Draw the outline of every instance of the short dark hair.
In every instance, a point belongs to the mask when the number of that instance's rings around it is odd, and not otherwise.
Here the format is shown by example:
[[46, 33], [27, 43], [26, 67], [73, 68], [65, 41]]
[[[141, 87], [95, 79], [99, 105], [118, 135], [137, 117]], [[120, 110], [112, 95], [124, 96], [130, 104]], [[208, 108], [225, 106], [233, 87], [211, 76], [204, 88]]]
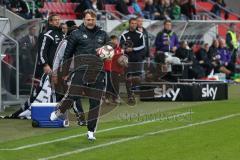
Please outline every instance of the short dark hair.
[[66, 24], [62, 22], [61, 24], [60, 22], [60, 26], [66, 25]]
[[134, 17], [133, 17], [129, 19], [129, 23], [131, 23], [131, 21], [136, 21], [138, 19]]
[[83, 13], [83, 15], [84, 19], [87, 14], [92, 15], [90, 16], [96, 18], [96, 16], [97, 16], [95, 11], [91, 9], [86, 9]]
[[165, 20], [164, 23], [164, 25], [168, 23], [172, 23], [171, 20]]
[[112, 40], [117, 39], [119, 38], [115, 35], [111, 35], [110, 38]]
[[76, 25], [75, 21], [71, 20], [65, 22], [68, 27], [69, 28], [70, 28], [74, 26], [76, 26]]
[[54, 17], [59, 16], [58, 14], [51, 14], [48, 18], [48, 22], [52, 21]]

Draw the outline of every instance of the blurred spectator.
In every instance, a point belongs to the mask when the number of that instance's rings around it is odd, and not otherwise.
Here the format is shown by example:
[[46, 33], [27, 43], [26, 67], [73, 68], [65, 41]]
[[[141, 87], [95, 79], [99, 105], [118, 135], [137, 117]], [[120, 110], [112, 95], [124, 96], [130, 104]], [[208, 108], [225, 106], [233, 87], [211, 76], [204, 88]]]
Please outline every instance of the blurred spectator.
[[165, 20], [164, 23], [164, 29], [160, 32], [157, 35], [155, 42], [155, 44], [157, 52], [162, 52], [160, 53], [166, 52], [170, 52], [175, 53], [179, 44], [178, 39], [178, 38], [175, 32], [172, 31], [172, 22], [169, 20]]
[[125, 15], [130, 15], [130, 12], [128, 10], [128, 4], [131, 2], [128, 0], [116, 0], [116, 10]]
[[67, 36], [68, 35], [74, 30], [78, 28], [78, 27], [75, 22], [75, 21], [70, 20], [65, 22], [67, 26], [68, 30]]
[[31, 18], [30, 13], [30, 11], [28, 5], [25, 1], [21, 0], [9, 0], [9, 3], [7, 3], [7, 8], [13, 12], [24, 18], [29, 19]]
[[221, 72], [226, 74], [227, 75], [231, 74], [231, 71], [226, 68], [225, 66], [220, 64], [220, 55], [218, 55], [219, 42], [216, 38], [214, 41], [213, 39], [213, 42], [210, 48], [209, 47], [208, 57], [212, 64], [214, 68], [214, 72]]
[[[234, 65], [231, 60], [231, 53], [226, 47], [226, 43], [224, 39], [220, 39], [219, 41], [220, 45], [218, 50], [218, 54], [220, 57], [220, 65], [221, 65], [225, 67], [231, 71], [231, 75], [235, 74], [234, 73]], [[228, 75], [229, 77], [227, 78], [230, 78], [230, 75]]]
[[[238, 40], [238, 36], [236, 32], [236, 25], [233, 23], [231, 23], [228, 30], [226, 37], [226, 41], [227, 47], [232, 53], [231, 61], [234, 65], [236, 62], [237, 52], [239, 47]], [[235, 73], [235, 67], [233, 68], [234, 70]]]
[[165, 0], [156, 0], [154, 4], [155, 8], [155, 11], [154, 15], [156, 20], [164, 20], [165, 19], [164, 14], [164, 8]]
[[101, 11], [99, 10], [104, 10], [104, 4], [102, 0], [84, 0], [79, 2], [81, 3], [76, 7], [75, 12], [77, 12], [79, 20], [80, 19], [82, 19], [83, 13], [86, 9], [91, 9], [95, 11], [96, 12]]
[[173, 10], [172, 5], [170, 0], [165, 0], [165, 2], [163, 6], [164, 10], [164, 15], [165, 19], [170, 19], [168, 20], [172, 19], [171, 14], [172, 16], [172, 8]]
[[173, 4], [172, 9], [171, 15], [172, 19], [176, 20], [180, 20], [181, 18], [181, 6], [180, 8], [179, 3], [180, 5], [179, 0], [174, 0]]
[[110, 97], [112, 97], [113, 104], [114, 103], [119, 104], [120, 102], [119, 92], [120, 82], [121, 77], [124, 73], [124, 67], [118, 64], [118, 58], [123, 55], [123, 52], [121, 48], [120, 47], [118, 37], [115, 35], [113, 35], [109, 38], [111, 38], [111, 42], [113, 46], [114, 50], [114, 55], [112, 59], [110, 60], [105, 60], [104, 63], [104, 67], [107, 74], [107, 88], [106, 86], [107, 91], [105, 97], [105, 103], [109, 103]]
[[201, 48], [197, 54], [196, 55], [198, 61], [200, 65], [204, 68], [206, 76], [207, 75], [209, 75], [213, 69], [213, 66], [209, 58], [208, 57], [209, 46], [208, 43], [205, 43]]
[[179, 47], [176, 51], [176, 55], [175, 53], [176, 57], [177, 57], [183, 61], [187, 62], [191, 62], [191, 58], [192, 60], [190, 53], [189, 54], [190, 50], [190, 49], [186, 41], [181, 41]]
[[20, 71], [21, 71], [25, 74], [30, 73], [28, 74], [32, 74], [32, 68], [34, 68], [37, 52], [37, 40], [36, 31], [37, 31], [35, 26], [33, 26], [29, 28], [29, 32], [28, 35], [25, 36], [19, 40], [20, 52], [20, 65], [21, 63]]
[[66, 23], [62, 23], [60, 24], [60, 28], [61, 28], [64, 35], [65, 38], [68, 32], [68, 27]]
[[181, 41], [180, 44], [179, 48], [176, 51], [176, 57], [178, 57], [181, 61], [189, 63], [193, 63], [192, 64], [189, 68], [189, 73], [188, 78], [203, 78], [205, 75], [204, 69], [200, 66], [197, 60], [195, 55], [192, 50], [188, 45], [186, 41]]
[[144, 15], [141, 8], [140, 7], [137, 2], [137, 0], [131, 0], [131, 6], [132, 6], [134, 10], [134, 14], [140, 16], [144, 16]]
[[116, 0], [105, 0], [105, 2], [104, 0], [105, 4], [115, 4]]
[[193, 0], [188, 0], [188, 2], [184, 3], [180, 6], [181, 8], [181, 13], [185, 15], [187, 19], [193, 19], [193, 15], [196, 15], [196, 10]]
[[143, 10], [144, 18], [154, 20], [155, 18], [154, 14], [155, 12], [155, 7], [153, 3], [153, 0], [145, 0], [145, 6]]
[[229, 14], [226, 10], [222, 9], [226, 7], [225, 1], [224, 3], [224, 0], [214, 0], [215, 2], [215, 3], [212, 8], [211, 11], [212, 12], [218, 16], [221, 17], [221, 12], [224, 11], [225, 15], [224, 13], [224, 18], [227, 19], [229, 18]]
[[43, 18], [43, 17], [42, 13], [39, 12], [39, 8], [43, 8], [44, 4], [44, 0], [34, 0], [35, 6], [35, 15], [33, 15], [33, 8], [32, 3], [28, 3], [30, 11], [30, 15], [31, 17], [35, 16], [35, 18]]

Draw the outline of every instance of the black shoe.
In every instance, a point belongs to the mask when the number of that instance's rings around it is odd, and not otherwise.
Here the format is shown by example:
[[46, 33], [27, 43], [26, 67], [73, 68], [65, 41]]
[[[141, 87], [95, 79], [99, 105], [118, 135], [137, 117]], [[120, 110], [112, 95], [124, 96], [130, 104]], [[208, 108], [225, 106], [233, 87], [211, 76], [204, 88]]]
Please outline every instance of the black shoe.
[[128, 105], [134, 106], [136, 103], [135, 97], [134, 96], [130, 96], [128, 99]]

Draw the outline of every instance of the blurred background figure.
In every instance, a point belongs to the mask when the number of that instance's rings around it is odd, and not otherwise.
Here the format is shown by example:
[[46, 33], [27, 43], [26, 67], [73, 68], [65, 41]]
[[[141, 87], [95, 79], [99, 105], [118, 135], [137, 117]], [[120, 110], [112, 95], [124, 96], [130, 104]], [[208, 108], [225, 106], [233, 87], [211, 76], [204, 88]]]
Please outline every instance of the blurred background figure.
[[[238, 40], [238, 36], [236, 32], [237, 31], [236, 26], [234, 23], [231, 23], [229, 27], [228, 31], [226, 35], [226, 44], [227, 48], [231, 51], [232, 54], [231, 59], [231, 63], [235, 64], [236, 62], [237, 56], [237, 52], [239, 47]], [[233, 70], [235, 73], [235, 66], [233, 66]]]
[[228, 49], [226, 46], [226, 41], [224, 39], [220, 39], [219, 42], [220, 46], [219, 44], [218, 54], [220, 57], [220, 64], [232, 72], [228, 74], [227, 76], [228, 80], [232, 75], [233, 77], [234, 71], [235, 66], [234, 63], [232, 63], [231, 59], [232, 54]]
[[66, 34], [67, 36], [68, 31], [68, 27], [66, 23], [61, 23], [60, 25], [60, 29], [61, 28], [65, 38]]
[[19, 40], [20, 52], [20, 65], [21, 63], [20, 71], [24, 72], [25, 74], [28, 73], [29, 68], [30, 70], [31, 71], [35, 64], [37, 52], [37, 39], [36, 33], [37, 31], [36, 26], [31, 26], [28, 31], [28, 35], [25, 36]]

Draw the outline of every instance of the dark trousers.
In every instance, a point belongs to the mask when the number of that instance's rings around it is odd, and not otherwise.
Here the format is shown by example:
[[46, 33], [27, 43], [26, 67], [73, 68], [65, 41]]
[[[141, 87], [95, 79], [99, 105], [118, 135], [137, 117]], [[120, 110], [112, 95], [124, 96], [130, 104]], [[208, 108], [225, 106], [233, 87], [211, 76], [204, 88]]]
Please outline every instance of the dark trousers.
[[81, 97], [85, 97], [89, 98], [89, 103], [88, 122], [88, 127], [87, 125], [88, 131], [94, 132], [96, 128], [97, 121], [99, 116], [100, 103], [102, 95], [104, 90], [105, 84], [104, 78], [105, 78], [104, 74], [100, 75], [96, 80], [96, 82], [87, 84], [80, 81], [82, 80], [78, 78], [81, 76], [77, 75], [82, 73], [77, 73], [74, 77], [72, 81], [72, 83], [69, 89], [69, 93], [68, 93], [70, 97], [73, 96], [76, 98], [77, 96], [78, 103], [81, 103]]
[[75, 107], [74, 110], [75, 114], [80, 115], [78, 114], [84, 113], [83, 106], [82, 108], [81, 98], [76, 96], [71, 97], [69, 98], [72, 99], [75, 103], [76, 107], [75, 105], [76, 109]]
[[118, 73], [114, 72], [107, 72], [107, 84], [106, 97], [108, 100], [111, 96], [111, 94], [113, 99], [114, 99], [118, 98], [119, 92], [119, 88], [121, 77], [122, 76]]
[[125, 77], [126, 79], [125, 84], [126, 82], [126, 88], [128, 97], [134, 96], [133, 95], [132, 87], [133, 87], [139, 83], [142, 78], [143, 72], [143, 62], [141, 61], [138, 62], [130, 62], [128, 65], [128, 67], [125, 73]]
[[231, 59], [231, 65], [230, 69], [234, 74], [236, 71], [236, 67], [235, 66], [237, 59], [237, 49], [233, 49]]
[[[101, 99], [99, 99], [89, 98], [89, 103], [90, 105], [88, 115], [88, 131], [92, 131], [93, 132], [95, 131], [98, 118], [99, 114], [100, 104]], [[88, 85], [89, 87], [101, 90], [103, 91], [104, 89], [104, 83], [98, 83], [94, 84]]]

